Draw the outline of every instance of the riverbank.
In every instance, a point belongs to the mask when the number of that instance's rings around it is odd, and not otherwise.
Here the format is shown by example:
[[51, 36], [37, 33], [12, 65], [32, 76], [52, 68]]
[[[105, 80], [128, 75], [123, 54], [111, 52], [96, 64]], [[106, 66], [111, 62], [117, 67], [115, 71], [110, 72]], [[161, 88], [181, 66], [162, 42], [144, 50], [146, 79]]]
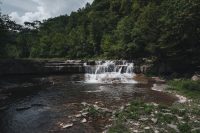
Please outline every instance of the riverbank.
[[110, 129], [109, 128], [108, 133], [117, 133], [124, 132], [128, 133], [147, 132], [153, 132], [157, 133], [162, 132], [174, 132], [187, 133], [192, 132], [196, 133], [200, 131], [200, 113], [199, 115], [200, 110], [199, 103], [178, 103], [174, 104], [171, 106], [165, 106], [149, 103], [149, 104], [138, 101], [135, 101], [131, 103], [131, 104], [121, 111], [115, 114], [115, 119], [114, 123]]
[[67, 60], [61, 59], [57, 60], [51, 59], [8, 59], [6, 60], [0, 60], [0, 76], [3, 75], [3, 76], [10, 75], [42, 75], [61, 74], [80, 73], [84, 73], [84, 68], [83, 64], [84, 62], [80, 60]]
[[154, 84], [154, 87], [151, 88], [155, 90], [167, 92], [177, 96], [180, 100], [169, 106], [164, 106], [160, 104], [150, 103], [145, 103], [139, 100], [132, 102], [122, 110], [114, 114], [115, 119], [112, 125], [107, 132], [110, 133], [122, 133], [120, 132], [126, 133], [149, 132], [153, 132], [157, 133], [162, 132], [173, 132], [188, 133], [193, 132], [191, 133], [196, 133], [200, 132], [200, 94], [200, 81], [194, 81], [187, 79], [177, 79], [168, 81], [167, 81], [166, 85], [158, 85]]

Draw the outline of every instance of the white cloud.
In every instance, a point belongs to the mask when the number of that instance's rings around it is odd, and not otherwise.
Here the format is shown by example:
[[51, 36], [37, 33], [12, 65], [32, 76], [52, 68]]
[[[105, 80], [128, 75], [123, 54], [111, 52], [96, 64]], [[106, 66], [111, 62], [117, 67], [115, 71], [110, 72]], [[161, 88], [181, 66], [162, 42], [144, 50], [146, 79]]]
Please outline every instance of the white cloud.
[[[11, 17], [11, 19], [17, 22], [18, 23], [22, 24], [26, 21], [30, 21], [39, 20], [41, 21], [48, 18], [71, 13], [71, 11], [75, 11], [79, 8], [84, 6], [88, 1], [90, 3], [94, 0], [25, 0], [27, 1], [23, 3], [24, 0], [6, 0], [8, 1], [4, 3], [8, 4], [6, 8], [9, 8], [15, 6], [15, 9], [19, 9], [8, 13]], [[18, 10], [23, 10], [23, 13], [20, 14]], [[14, 2], [11, 2], [12, 1]], [[20, 4], [22, 5], [19, 5]]]

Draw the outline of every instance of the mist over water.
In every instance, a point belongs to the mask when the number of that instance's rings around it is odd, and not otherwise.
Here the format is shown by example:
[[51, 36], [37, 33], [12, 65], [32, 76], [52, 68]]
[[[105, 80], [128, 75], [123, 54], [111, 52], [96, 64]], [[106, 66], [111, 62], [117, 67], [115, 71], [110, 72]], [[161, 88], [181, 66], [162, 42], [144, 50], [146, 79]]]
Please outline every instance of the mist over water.
[[137, 83], [133, 78], [137, 75], [133, 72], [134, 68], [134, 63], [126, 61], [111, 61], [107, 60], [109, 61], [99, 61], [95, 62], [95, 65], [89, 65], [85, 64], [85, 71], [86, 69], [85, 78], [85, 83], [90, 83], [107, 84], [116, 84], [120, 83], [133, 84]]

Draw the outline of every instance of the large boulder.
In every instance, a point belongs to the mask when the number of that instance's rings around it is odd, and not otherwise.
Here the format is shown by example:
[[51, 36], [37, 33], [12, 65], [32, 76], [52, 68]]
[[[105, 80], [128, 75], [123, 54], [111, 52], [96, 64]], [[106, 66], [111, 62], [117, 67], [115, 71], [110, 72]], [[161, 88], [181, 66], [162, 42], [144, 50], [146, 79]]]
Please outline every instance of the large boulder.
[[193, 75], [191, 79], [194, 81], [200, 81], [200, 75], [194, 75], [194, 77]]

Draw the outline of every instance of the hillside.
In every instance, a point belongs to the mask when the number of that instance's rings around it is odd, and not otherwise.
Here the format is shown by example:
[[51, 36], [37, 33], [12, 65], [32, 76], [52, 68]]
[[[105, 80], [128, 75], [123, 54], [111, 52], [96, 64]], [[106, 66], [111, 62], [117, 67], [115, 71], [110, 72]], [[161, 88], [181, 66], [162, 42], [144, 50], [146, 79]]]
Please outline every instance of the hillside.
[[[1, 44], [0, 56], [3, 58], [7, 57], [32, 58], [58, 58], [63, 57], [71, 59], [88, 59], [92, 58], [115, 59], [127, 59], [148, 58], [154, 61], [154, 65], [164, 66], [166, 73], [175, 71], [178, 72], [197, 71], [200, 64], [200, 22], [200, 0], [116, 0], [95, 0], [92, 4], [88, 4], [82, 9], [80, 9], [76, 12], [72, 12], [70, 16], [65, 15], [39, 22], [38, 21], [25, 23], [25, 26], [20, 26], [11, 21], [7, 22], [10, 18], [5, 18], [5, 16], [1, 15], [1, 29], [0, 46]], [[161, 68], [154, 67], [156, 70]], [[16, 33], [16, 27], [19, 27], [17, 31]]]

